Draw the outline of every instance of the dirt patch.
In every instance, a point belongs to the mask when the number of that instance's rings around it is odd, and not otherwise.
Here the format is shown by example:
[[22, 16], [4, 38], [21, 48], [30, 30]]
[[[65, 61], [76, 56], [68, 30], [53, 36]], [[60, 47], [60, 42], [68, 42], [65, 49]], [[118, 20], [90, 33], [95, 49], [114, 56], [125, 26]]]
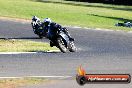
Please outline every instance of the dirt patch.
[[49, 83], [50, 81], [49, 80], [38, 78], [22, 78], [18, 79], [1, 79], [0, 82], [0, 88], [16, 88], [22, 86], [31, 85], [35, 85]]
[[16, 22], [29, 23], [32, 21], [28, 19], [15, 18], [7, 17], [0, 17], [0, 20], [11, 21]]
[[15, 85], [10, 83], [11, 84], [3, 83], [5, 84], [0, 84], [0, 87], [3, 88], [15, 88], [16, 86]]

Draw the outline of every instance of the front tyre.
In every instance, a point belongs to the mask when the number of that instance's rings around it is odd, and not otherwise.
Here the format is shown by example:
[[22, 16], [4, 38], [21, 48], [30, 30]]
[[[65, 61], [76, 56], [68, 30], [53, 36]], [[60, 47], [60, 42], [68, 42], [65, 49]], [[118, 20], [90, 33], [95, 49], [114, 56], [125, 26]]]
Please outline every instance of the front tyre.
[[77, 49], [76, 48], [73, 41], [70, 41], [69, 45], [68, 48], [69, 46], [69, 51], [72, 52], [76, 52]]
[[61, 52], [66, 53], [67, 51], [67, 49], [65, 45], [65, 41], [64, 41], [61, 37], [57, 38], [58, 49], [59, 48]]

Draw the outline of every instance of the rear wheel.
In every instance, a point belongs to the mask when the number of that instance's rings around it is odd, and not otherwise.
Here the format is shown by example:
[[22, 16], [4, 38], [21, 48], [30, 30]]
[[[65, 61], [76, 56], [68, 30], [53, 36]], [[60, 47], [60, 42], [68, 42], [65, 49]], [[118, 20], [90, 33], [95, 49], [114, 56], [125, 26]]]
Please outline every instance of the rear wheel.
[[44, 37], [41, 35], [39, 35], [39, 38], [42, 39]]
[[59, 48], [61, 52], [66, 53], [67, 51], [67, 49], [65, 45], [64, 40], [60, 37], [61, 38], [57, 38], [58, 48]]

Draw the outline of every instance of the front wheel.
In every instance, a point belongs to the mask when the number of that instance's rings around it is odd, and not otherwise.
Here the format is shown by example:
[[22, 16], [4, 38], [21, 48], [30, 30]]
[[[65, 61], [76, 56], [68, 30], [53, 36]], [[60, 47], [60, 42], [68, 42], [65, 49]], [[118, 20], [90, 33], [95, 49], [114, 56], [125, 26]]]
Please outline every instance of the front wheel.
[[69, 51], [72, 52], [76, 52], [77, 49], [76, 48], [73, 41], [70, 41], [69, 45], [68, 48], [69, 46]]
[[60, 36], [58, 39], [57, 37], [58, 48], [59, 48], [61, 52], [66, 53], [67, 51], [66, 44], [65, 46], [65, 42]]

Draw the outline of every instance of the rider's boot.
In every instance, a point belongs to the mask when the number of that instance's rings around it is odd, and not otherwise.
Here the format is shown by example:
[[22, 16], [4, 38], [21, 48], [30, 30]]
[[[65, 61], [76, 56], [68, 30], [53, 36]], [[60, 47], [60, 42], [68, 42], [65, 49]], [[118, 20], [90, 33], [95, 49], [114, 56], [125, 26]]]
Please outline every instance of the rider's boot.
[[53, 47], [54, 45], [52, 41], [50, 41], [50, 47]]

